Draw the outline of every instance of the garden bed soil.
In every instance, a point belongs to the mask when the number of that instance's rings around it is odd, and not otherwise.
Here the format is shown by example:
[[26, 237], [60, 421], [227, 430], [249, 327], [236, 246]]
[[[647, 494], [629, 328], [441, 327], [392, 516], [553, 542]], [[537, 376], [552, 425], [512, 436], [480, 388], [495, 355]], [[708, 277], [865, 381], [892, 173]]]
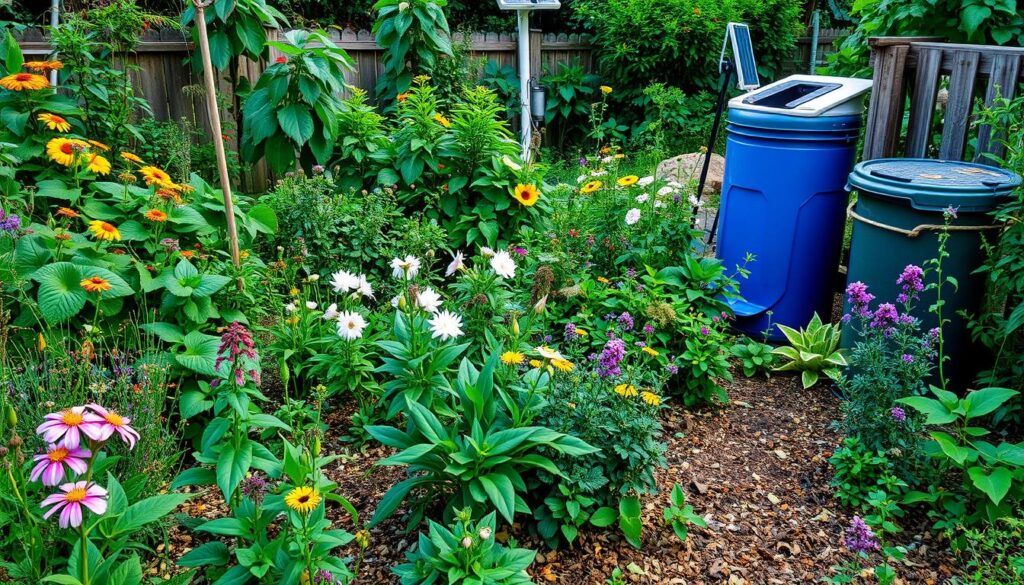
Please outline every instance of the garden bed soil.
[[[739, 376], [729, 389], [731, 404], [716, 411], [689, 412], [672, 403], [663, 413], [668, 467], [657, 472], [660, 494], [645, 501], [643, 548], [637, 551], [613, 531], [586, 531], [573, 547], [550, 552], [536, 538], [512, 528], [520, 546], [536, 547], [540, 552], [530, 570], [535, 582], [574, 585], [602, 585], [615, 567], [621, 568], [628, 583], [684, 585], [750, 585], [818, 582], [833, 573], [831, 568], [853, 558], [842, 546], [843, 534], [853, 514], [839, 505], [828, 486], [833, 473], [827, 461], [840, 438], [830, 425], [838, 416], [838, 399], [823, 385], [803, 391], [797, 378], [782, 377], [746, 379]], [[338, 486], [366, 521], [386, 491], [404, 477], [401, 468], [374, 467], [375, 462], [391, 453], [389, 449], [375, 446], [356, 453], [338, 435], [324, 441], [325, 453], [348, 453], [323, 470]], [[928, 531], [925, 518], [904, 518], [901, 543], [910, 549], [896, 584], [947, 584], [958, 569], [947, 544]], [[405, 561], [405, 554], [416, 542], [416, 534], [406, 534], [400, 513], [373, 529], [357, 583], [367, 585], [397, 583], [390, 569]], [[680, 542], [660, 518], [673, 484], [682, 485], [689, 504], [708, 521], [708, 528], [691, 527], [687, 542]], [[185, 506], [212, 518], [224, 508], [217, 493], [207, 490], [204, 497]], [[344, 528], [353, 530], [349, 515], [335, 505], [328, 512]], [[338, 412], [329, 417], [331, 429], [347, 429], [349, 412]], [[193, 545], [184, 530], [177, 535], [188, 539], [171, 556], [177, 558]]]

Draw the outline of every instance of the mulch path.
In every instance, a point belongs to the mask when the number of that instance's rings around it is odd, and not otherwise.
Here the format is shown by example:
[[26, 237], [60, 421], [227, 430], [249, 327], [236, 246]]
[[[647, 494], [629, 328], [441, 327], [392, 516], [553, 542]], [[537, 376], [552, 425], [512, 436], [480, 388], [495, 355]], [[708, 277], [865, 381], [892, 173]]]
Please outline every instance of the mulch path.
[[[627, 544], [616, 531], [589, 530], [569, 549], [550, 551], [528, 534], [513, 532], [521, 544], [541, 551], [531, 571], [537, 584], [602, 585], [616, 566], [623, 570], [628, 583], [707, 585], [812, 583], [832, 574], [832, 567], [852, 558], [842, 546], [842, 536], [853, 515], [835, 501], [828, 486], [832, 473], [827, 461], [840, 438], [830, 425], [838, 417], [838, 400], [823, 385], [804, 391], [795, 377], [747, 378], [738, 377], [729, 389], [731, 404], [716, 411], [689, 412], [676, 405], [663, 411], [668, 467], [657, 474], [660, 494], [645, 501], [643, 547], [640, 551]], [[368, 520], [387, 489], [403, 477], [403, 469], [374, 467], [374, 463], [390, 451], [376, 446], [359, 453], [332, 437], [324, 445], [325, 452], [349, 453], [326, 468], [325, 473], [339, 484], [339, 490], [358, 510], [363, 521]], [[947, 544], [929, 532], [924, 518], [904, 519], [901, 543], [910, 549], [897, 583], [935, 585], [948, 583], [957, 570]], [[390, 568], [404, 561], [404, 555], [416, 542], [416, 534], [406, 534], [400, 513], [373, 529], [357, 583], [367, 585], [398, 583]], [[673, 484], [682, 485], [690, 505], [709, 522], [708, 529], [692, 527], [687, 541], [680, 542], [660, 518]], [[353, 529], [347, 514], [335, 507], [331, 513], [346, 529]], [[337, 412], [338, 420], [331, 428], [348, 428], [343, 414]]]

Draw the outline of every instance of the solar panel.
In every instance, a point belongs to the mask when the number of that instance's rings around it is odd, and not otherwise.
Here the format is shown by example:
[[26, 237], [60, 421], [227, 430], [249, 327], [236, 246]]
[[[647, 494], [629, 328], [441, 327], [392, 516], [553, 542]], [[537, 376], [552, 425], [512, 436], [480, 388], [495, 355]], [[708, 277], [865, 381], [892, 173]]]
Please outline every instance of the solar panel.
[[560, 0], [497, 0], [499, 8], [503, 10], [547, 10], [560, 8]]
[[733, 58], [732, 62], [737, 74], [738, 88], [746, 90], [755, 89], [761, 86], [760, 82], [749, 29], [746, 24], [738, 23], [728, 23], [726, 34], [723, 44], [720, 60], [720, 70], [724, 68], [727, 49], [731, 48]]

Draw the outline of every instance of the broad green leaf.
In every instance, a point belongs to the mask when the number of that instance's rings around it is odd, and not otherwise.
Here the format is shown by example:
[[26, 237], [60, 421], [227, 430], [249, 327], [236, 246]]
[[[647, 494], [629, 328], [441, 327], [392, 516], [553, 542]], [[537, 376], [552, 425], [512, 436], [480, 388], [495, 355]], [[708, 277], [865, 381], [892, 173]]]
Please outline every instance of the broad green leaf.
[[78, 314], [85, 305], [88, 295], [79, 282], [83, 279], [78, 266], [67, 262], [59, 262], [41, 267], [33, 274], [32, 279], [39, 283], [38, 300], [44, 318], [51, 323], [58, 323], [66, 320]]
[[1008, 492], [1011, 486], [1013, 478], [1011, 471], [1003, 467], [997, 467], [993, 469], [991, 474], [986, 474], [984, 469], [980, 467], [970, 467], [968, 473], [974, 486], [986, 494], [995, 505], [999, 505]]

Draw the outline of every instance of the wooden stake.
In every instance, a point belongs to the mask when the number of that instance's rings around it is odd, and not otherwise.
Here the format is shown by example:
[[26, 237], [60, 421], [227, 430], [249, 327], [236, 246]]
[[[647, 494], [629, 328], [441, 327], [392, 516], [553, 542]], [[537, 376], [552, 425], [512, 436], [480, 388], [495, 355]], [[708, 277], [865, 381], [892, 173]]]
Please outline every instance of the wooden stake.
[[[216, 91], [216, 82], [212, 63], [207, 26], [205, 20], [205, 8], [212, 4], [213, 0], [193, 0], [196, 11], [196, 15], [207, 96], [208, 109], [223, 195], [228, 233], [230, 242], [232, 259], [236, 268], [240, 268], [240, 255], [236, 222], [234, 212], [231, 189]], [[239, 278], [239, 289], [242, 282]]]

